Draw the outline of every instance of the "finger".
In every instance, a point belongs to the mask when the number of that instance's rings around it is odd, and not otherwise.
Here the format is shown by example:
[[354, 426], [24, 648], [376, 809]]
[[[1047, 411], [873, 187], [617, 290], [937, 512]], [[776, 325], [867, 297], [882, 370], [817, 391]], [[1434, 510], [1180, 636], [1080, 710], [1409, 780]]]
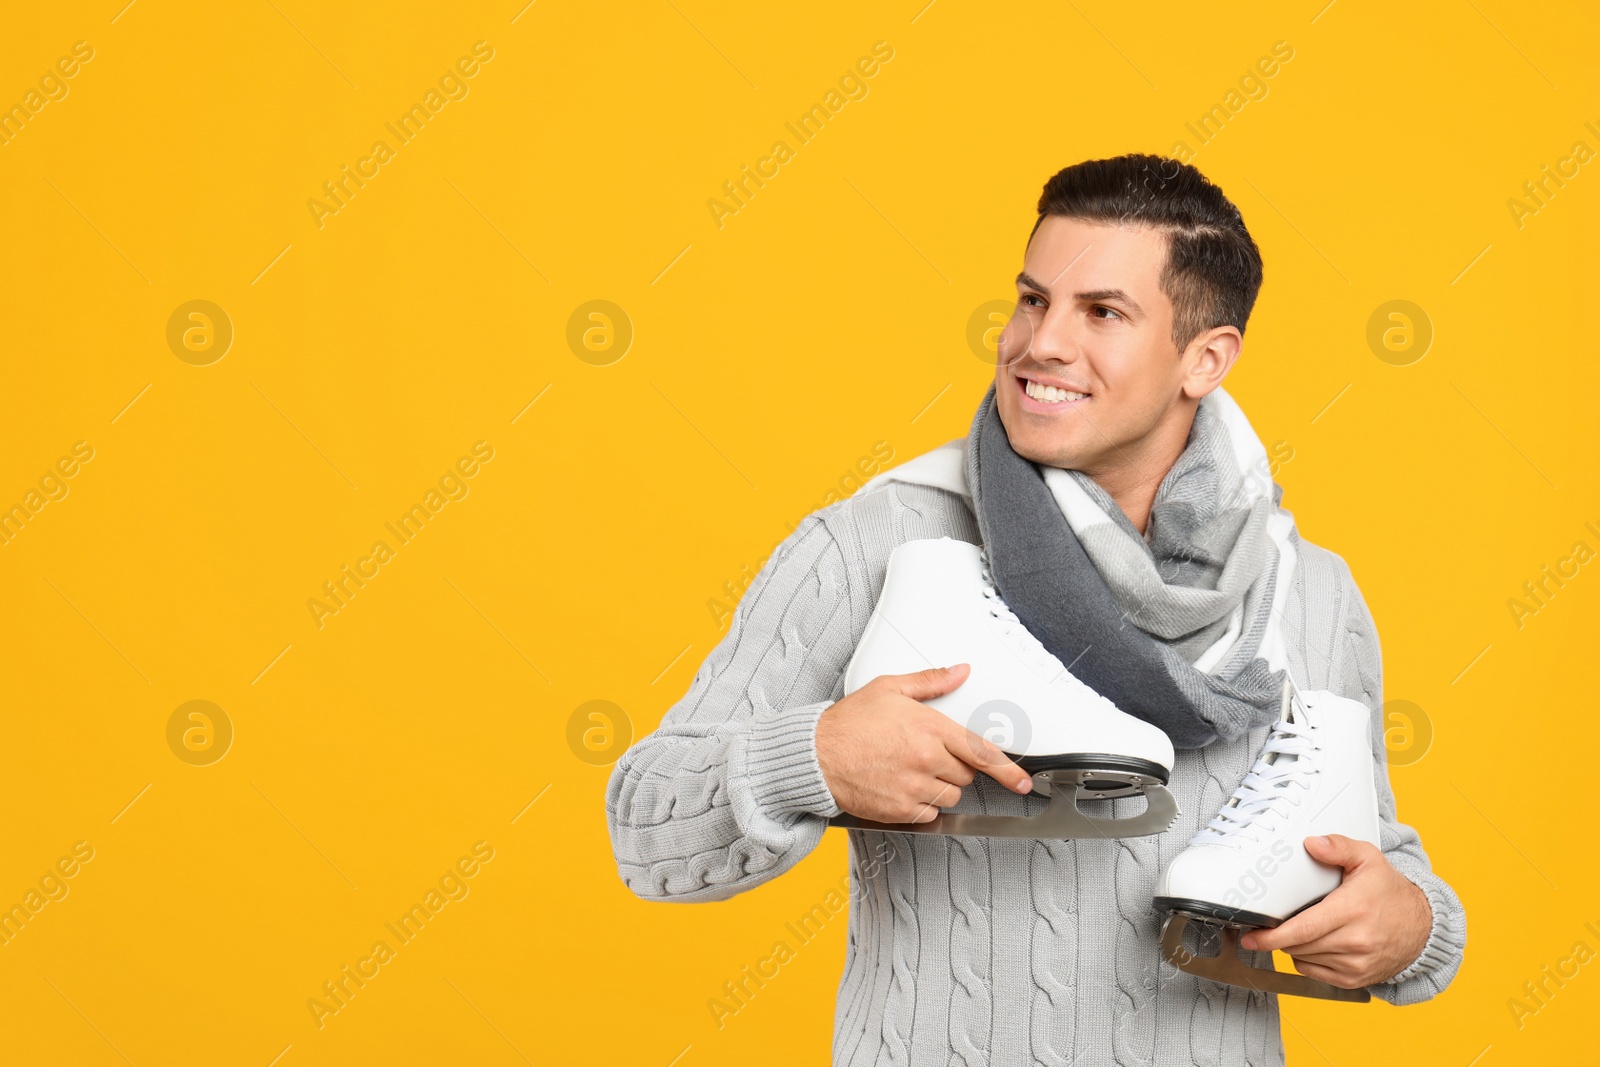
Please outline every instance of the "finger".
[[1323, 936], [1302, 944], [1291, 944], [1275, 948], [1296, 958], [1308, 958], [1320, 955], [1347, 955], [1356, 948], [1355, 938], [1351, 936], [1350, 927], [1343, 926]]
[[909, 802], [909, 811], [889, 816], [886, 820], [890, 822], [921, 823], [929, 822], [938, 817], [942, 807], [954, 806], [960, 799], [960, 789], [950, 783], [934, 779], [926, 779], [917, 790], [918, 799]]
[[1339, 988], [1352, 989], [1361, 988], [1363, 984], [1355, 977], [1322, 964], [1307, 962], [1292, 958], [1296, 971], [1311, 979], [1324, 982]]
[[912, 765], [915, 770], [925, 774], [931, 779], [939, 779], [959, 787], [971, 784], [975, 774], [971, 767], [951, 754], [939, 737], [924, 738], [916, 747]]
[[1241, 938], [1241, 946], [1250, 950], [1285, 950], [1289, 947], [1311, 943], [1345, 925], [1349, 918], [1340, 903], [1331, 894], [1324, 901], [1302, 912], [1275, 928], [1253, 931]]
[[1322, 863], [1343, 868], [1349, 871], [1368, 863], [1379, 853], [1374, 845], [1339, 834], [1304, 838], [1303, 847], [1312, 858]]
[[918, 823], [927, 822], [937, 817], [943, 808], [952, 807], [959, 803], [961, 798], [961, 789], [949, 782], [935, 779], [931, 781], [928, 798], [922, 802], [911, 822]]
[[1321, 965], [1337, 971], [1348, 972], [1349, 954], [1344, 952], [1327, 952], [1305, 953], [1297, 950], [1287, 953], [1296, 964], [1305, 963]]
[[932, 668], [908, 674], [881, 676], [878, 680], [887, 683], [893, 690], [913, 699], [920, 701], [943, 695], [959, 687], [970, 675], [970, 665], [962, 663], [948, 667]]
[[960, 803], [962, 795], [962, 789], [956, 784], [943, 780], [939, 780], [934, 783], [935, 787], [935, 794], [931, 802], [937, 807], [941, 809], [953, 807]]
[[948, 719], [944, 719], [948, 726], [941, 728], [941, 737], [948, 751], [954, 758], [975, 769], [987, 774], [1016, 792], [1026, 794], [1032, 791], [1032, 780], [1030, 775], [1013, 761], [996, 744]]

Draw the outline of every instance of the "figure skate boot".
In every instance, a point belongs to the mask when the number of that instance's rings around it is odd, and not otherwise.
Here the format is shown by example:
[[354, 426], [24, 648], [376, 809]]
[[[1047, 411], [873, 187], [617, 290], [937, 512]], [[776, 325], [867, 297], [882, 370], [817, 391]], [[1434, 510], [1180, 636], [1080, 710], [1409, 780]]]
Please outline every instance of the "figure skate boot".
[[[1369, 710], [1364, 704], [1325, 691], [1299, 692], [1286, 682], [1283, 711], [1252, 770], [1214, 818], [1164, 870], [1157, 884], [1154, 907], [1170, 913], [1162, 931], [1163, 956], [1181, 970], [1220, 982], [1262, 991], [1352, 1002], [1371, 1000], [1366, 989], [1343, 989], [1302, 975], [1248, 966], [1237, 954], [1241, 931], [1276, 926], [1323, 899], [1342, 882], [1342, 869], [1315, 862], [1302, 846], [1307, 836], [1336, 833], [1378, 845], [1379, 831], [1373, 760], [1369, 737]], [[1221, 930], [1219, 955], [1200, 957], [1183, 947], [1182, 934], [1190, 919]]]
[[[904, 543], [891, 554], [883, 590], [846, 672], [845, 693], [855, 692], [879, 676], [904, 674], [963, 662], [971, 664], [970, 676], [954, 691], [924, 702], [997, 746], [1033, 777], [1034, 791], [1050, 797], [1048, 808], [1030, 817], [941, 812], [926, 824], [882, 824], [844, 814], [831, 820], [832, 825], [852, 828], [952, 835], [1058, 839], [1144, 836], [1166, 830], [1179, 811], [1166, 785], [1174, 757], [1172, 743], [1161, 729], [1124, 713], [1077, 678], [1027, 630], [1001, 599], [978, 545], [942, 537]], [[1118, 819], [1091, 817], [1078, 810], [1077, 797], [1116, 798], [1144, 795], [1147, 809], [1134, 817]]]

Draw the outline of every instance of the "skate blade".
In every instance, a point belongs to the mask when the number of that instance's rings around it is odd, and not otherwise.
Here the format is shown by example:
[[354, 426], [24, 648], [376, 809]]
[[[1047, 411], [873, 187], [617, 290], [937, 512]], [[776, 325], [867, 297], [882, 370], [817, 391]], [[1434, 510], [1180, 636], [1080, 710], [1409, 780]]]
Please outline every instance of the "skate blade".
[[1218, 955], [1204, 958], [1190, 952], [1182, 945], [1182, 937], [1191, 917], [1173, 913], [1165, 922], [1162, 935], [1163, 956], [1178, 969], [1212, 981], [1262, 992], [1364, 1004], [1372, 999], [1368, 990], [1342, 988], [1302, 975], [1255, 967], [1245, 963], [1239, 954], [1240, 929], [1227, 926], [1220, 927], [1221, 943]]
[[1164, 831], [1180, 813], [1174, 796], [1163, 786], [1152, 783], [1145, 787], [1147, 809], [1139, 815], [1120, 819], [1098, 818], [1083, 814], [1078, 808], [1074, 790], [1058, 789], [1053, 792], [1045, 810], [1034, 816], [997, 816], [968, 813], [942, 812], [929, 822], [912, 824], [887, 824], [842, 814], [830, 820], [828, 825], [852, 829], [939, 835], [1043, 839], [1109, 839], [1152, 835]]

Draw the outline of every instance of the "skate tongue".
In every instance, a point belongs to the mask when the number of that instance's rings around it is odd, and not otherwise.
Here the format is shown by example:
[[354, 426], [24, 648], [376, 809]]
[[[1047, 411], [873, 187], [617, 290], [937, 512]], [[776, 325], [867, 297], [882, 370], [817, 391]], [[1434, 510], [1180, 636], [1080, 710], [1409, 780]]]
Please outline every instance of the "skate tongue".
[[1204, 829], [1195, 835], [1190, 844], [1228, 844], [1240, 847], [1272, 828], [1284, 812], [1294, 791], [1304, 787], [1304, 779], [1311, 768], [1310, 753], [1315, 749], [1309, 732], [1311, 728], [1302, 715], [1294, 715], [1291, 709], [1275, 726], [1257, 762], [1230, 799]]

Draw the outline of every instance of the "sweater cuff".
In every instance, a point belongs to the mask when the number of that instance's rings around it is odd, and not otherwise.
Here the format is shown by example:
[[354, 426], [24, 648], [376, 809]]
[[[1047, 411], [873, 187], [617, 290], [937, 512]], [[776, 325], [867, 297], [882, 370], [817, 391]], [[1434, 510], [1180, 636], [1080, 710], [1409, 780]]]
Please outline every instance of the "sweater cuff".
[[1399, 987], [1414, 978], [1454, 964], [1461, 957], [1464, 947], [1464, 939], [1450, 921], [1454, 902], [1447, 898], [1435, 878], [1410, 879], [1422, 890], [1431, 910], [1432, 922], [1428, 938], [1416, 960], [1382, 985], [1398, 991]]
[[758, 718], [751, 723], [746, 747], [745, 768], [753, 797], [759, 809], [773, 816], [802, 812], [830, 818], [841, 812], [827, 786], [817, 758], [815, 738], [819, 717], [833, 702], [827, 701], [784, 710], [768, 718]]

